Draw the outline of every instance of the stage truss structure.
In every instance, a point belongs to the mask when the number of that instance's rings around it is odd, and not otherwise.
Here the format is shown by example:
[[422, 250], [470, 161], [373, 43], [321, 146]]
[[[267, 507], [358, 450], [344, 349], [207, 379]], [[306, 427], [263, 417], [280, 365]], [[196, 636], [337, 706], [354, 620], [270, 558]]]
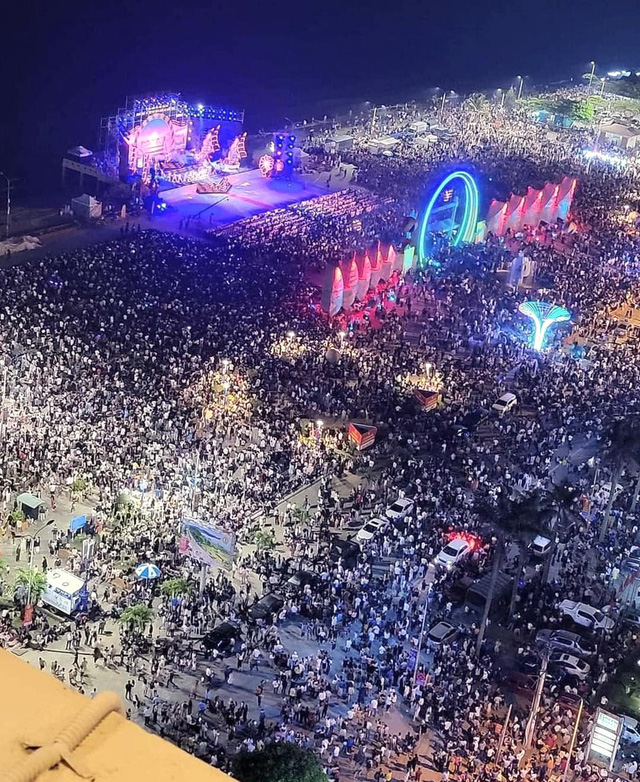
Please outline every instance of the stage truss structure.
[[[244, 121], [244, 112], [235, 110], [190, 103], [184, 100], [180, 93], [166, 93], [142, 98], [127, 98], [125, 106], [118, 109], [117, 113], [101, 120], [99, 147], [100, 151], [101, 168], [115, 178], [125, 173], [139, 173], [132, 170], [129, 159], [124, 166], [123, 156], [126, 152], [126, 148], [136, 129], [141, 129], [154, 120], [162, 120], [183, 137], [185, 146], [199, 147], [217, 123], [237, 123], [241, 126]], [[219, 146], [218, 132], [214, 132], [207, 142], [211, 144], [212, 152]], [[141, 174], [148, 176], [153, 160], [144, 160]], [[201, 138], [197, 139], [191, 137], [192, 129], [197, 123], [200, 128]]]

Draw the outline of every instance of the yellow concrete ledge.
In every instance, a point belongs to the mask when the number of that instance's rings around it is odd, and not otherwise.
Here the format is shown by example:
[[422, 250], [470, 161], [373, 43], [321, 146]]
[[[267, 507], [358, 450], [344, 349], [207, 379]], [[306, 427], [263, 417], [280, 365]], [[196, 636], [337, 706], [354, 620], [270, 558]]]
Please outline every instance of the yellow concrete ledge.
[[[165, 782], [232, 782], [230, 777], [156, 736], [150, 734], [117, 713], [121, 701], [113, 693], [104, 694], [94, 701], [68, 688], [51, 675], [43, 673], [6, 651], [0, 649], [0, 782], [80, 782], [83, 776], [91, 778], [96, 782]], [[51, 770], [39, 770], [43, 765]]]

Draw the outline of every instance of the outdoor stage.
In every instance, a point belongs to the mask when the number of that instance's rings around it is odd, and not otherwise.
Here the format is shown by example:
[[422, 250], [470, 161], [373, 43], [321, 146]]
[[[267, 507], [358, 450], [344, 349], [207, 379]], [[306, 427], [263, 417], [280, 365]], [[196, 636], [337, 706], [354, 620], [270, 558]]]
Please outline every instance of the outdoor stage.
[[334, 177], [330, 188], [326, 188], [327, 174], [296, 175], [292, 180], [266, 178], [256, 169], [226, 176], [233, 187], [227, 194], [198, 194], [194, 184], [161, 191], [160, 196], [169, 206], [165, 212], [156, 213], [154, 220], [158, 228], [166, 227], [171, 230], [176, 222], [188, 218], [192, 228], [199, 226], [205, 229], [232, 223], [247, 217], [312, 198], [349, 185], [347, 181]]

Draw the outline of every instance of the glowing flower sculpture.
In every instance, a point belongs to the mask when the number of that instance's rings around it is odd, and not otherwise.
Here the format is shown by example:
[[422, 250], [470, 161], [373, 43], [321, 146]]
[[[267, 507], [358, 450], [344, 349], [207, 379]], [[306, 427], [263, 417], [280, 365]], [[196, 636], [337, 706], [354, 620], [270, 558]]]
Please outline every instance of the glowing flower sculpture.
[[542, 350], [543, 345], [546, 333], [549, 327], [556, 323], [569, 321], [571, 317], [569, 311], [562, 307], [547, 302], [537, 301], [526, 301], [519, 305], [519, 311], [533, 320], [535, 327], [534, 349], [538, 351]]

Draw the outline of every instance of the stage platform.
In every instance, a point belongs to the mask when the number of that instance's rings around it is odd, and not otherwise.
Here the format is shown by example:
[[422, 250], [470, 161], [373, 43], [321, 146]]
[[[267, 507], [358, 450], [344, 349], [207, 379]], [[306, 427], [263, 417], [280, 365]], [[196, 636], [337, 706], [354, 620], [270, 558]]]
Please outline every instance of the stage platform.
[[259, 170], [254, 169], [227, 176], [232, 186], [227, 194], [198, 194], [195, 184], [161, 191], [160, 195], [166, 202], [169, 208], [163, 213], [157, 213], [154, 217], [158, 228], [164, 227], [171, 230], [176, 222], [188, 219], [193, 228], [196, 223], [202, 228], [222, 226], [262, 212], [268, 211], [322, 195], [349, 185], [348, 181], [333, 176], [331, 186], [327, 187], [327, 174], [296, 176], [292, 181], [264, 178]]

